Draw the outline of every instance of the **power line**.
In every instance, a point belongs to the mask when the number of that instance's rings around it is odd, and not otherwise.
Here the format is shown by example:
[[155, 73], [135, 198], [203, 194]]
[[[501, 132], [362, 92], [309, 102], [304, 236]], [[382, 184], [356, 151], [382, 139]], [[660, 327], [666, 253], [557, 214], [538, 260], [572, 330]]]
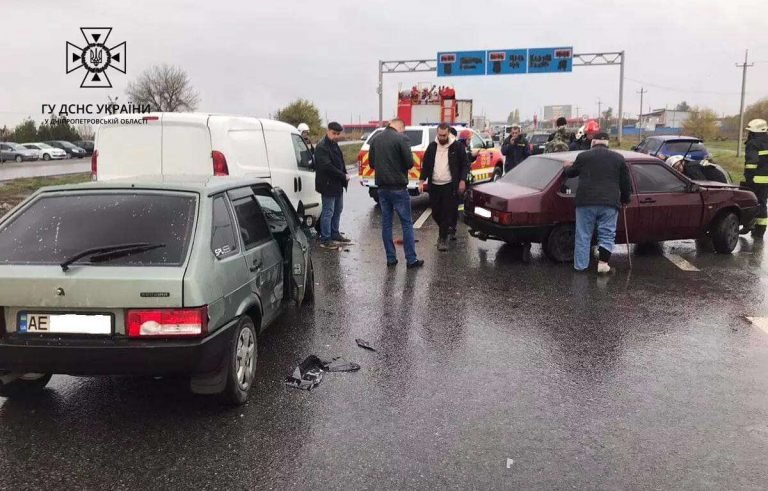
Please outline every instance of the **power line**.
[[643, 85], [652, 87], [664, 90], [673, 91], [684, 93], [699, 93], [703, 94], [726, 95], [737, 95], [741, 92], [727, 92], [713, 91], [699, 90], [685, 89], [666, 86], [655, 84], [645, 81], [634, 79], [629, 77], [625, 77], [626, 79]]

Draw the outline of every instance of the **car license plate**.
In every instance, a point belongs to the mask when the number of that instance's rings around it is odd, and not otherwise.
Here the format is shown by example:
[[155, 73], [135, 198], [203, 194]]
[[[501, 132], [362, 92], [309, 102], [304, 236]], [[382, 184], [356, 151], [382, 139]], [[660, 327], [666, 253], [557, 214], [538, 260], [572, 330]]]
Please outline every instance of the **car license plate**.
[[474, 212], [477, 215], [484, 218], [491, 218], [492, 214], [490, 210], [480, 207], [475, 207]]
[[67, 334], [83, 334], [110, 335], [112, 331], [112, 316], [103, 314], [52, 314], [28, 312], [21, 312], [19, 316], [18, 333]]

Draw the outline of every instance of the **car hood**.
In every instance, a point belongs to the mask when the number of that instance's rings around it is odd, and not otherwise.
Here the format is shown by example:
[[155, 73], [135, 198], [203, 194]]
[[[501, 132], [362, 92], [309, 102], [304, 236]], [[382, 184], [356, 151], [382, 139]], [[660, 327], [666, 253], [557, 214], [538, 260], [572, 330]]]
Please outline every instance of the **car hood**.
[[740, 187], [734, 184], [724, 183], [716, 181], [707, 181], [695, 180], [696, 184], [704, 188], [731, 188], [736, 189]]
[[183, 267], [94, 266], [85, 264], [73, 264], [66, 273], [57, 265], [0, 265], [0, 306], [8, 307], [65, 308], [108, 308], [183, 307]]

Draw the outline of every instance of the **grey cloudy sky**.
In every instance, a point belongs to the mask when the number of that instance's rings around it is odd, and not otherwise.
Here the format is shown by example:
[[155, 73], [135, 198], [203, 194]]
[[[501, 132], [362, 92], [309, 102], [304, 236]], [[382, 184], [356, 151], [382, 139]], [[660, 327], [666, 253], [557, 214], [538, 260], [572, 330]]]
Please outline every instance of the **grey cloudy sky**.
[[[741, 71], [733, 65], [743, 58], [746, 47], [756, 64], [749, 70], [747, 103], [768, 96], [768, 4], [765, 0], [525, 1], [324, 1], [295, 1], [69, 0], [0, 0], [3, 21], [0, 39], [0, 124], [14, 125], [29, 115], [39, 120], [41, 103], [105, 103], [108, 95], [123, 98], [126, 83], [150, 65], [167, 62], [186, 68], [201, 97], [200, 111], [237, 113], [265, 117], [299, 96], [315, 101], [323, 116], [343, 122], [377, 118], [377, 60], [433, 58], [437, 51], [564, 46], [573, 46], [576, 53], [626, 50], [625, 113], [637, 115], [642, 85], [648, 90], [643, 108], [672, 106], [681, 101], [711, 107], [719, 113], [733, 114], [738, 111]], [[409, 87], [417, 82], [451, 83], [460, 97], [475, 99], [475, 113], [502, 120], [516, 107], [526, 119], [548, 104], [570, 104], [581, 108], [581, 113], [597, 114], [597, 99], [618, 111], [619, 67], [576, 67], [571, 74], [523, 75], [438, 79], [431, 73], [384, 76], [384, 117], [394, 114], [397, 86]], [[113, 26], [108, 46], [127, 40], [127, 75], [111, 72], [112, 89], [80, 89], [81, 73], [65, 75], [65, 41], [82, 44], [80, 26]]]

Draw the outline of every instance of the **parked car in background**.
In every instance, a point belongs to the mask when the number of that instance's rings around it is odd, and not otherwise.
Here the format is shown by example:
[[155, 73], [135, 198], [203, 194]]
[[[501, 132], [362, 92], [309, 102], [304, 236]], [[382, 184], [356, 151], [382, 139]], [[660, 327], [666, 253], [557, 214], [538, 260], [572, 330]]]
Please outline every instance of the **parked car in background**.
[[531, 155], [536, 155], [544, 153], [544, 150], [549, 137], [549, 133], [541, 132], [535, 132], [527, 136], [528, 141]]
[[0, 142], [0, 160], [5, 161], [15, 161], [18, 163], [25, 161], [34, 161], [39, 160], [39, 156], [37, 152], [29, 149], [15, 142]]
[[63, 150], [44, 143], [22, 143], [24, 147], [37, 152], [40, 158], [45, 161], [63, 159], [67, 158], [67, 153]]
[[664, 136], [650, 136], [643, 139], [633, 150], [637, 152], [654, 156], [664, 160], [672, 156], [679, 155], [686, 156], [693, 160], [703, 160], [709, 157], [710, 155], [701, 139], [694, 137], [668, 135]]
[[82, 158], [86, 156], [86, 151], [70, 142], [62, 140], [55, 140], [51, 141], [46, 141], [45, 143], [54, 147], [61, 149], [65, 151], [69, 158]]
[[[630, 244], [710, 237], [717, 253], [732, 253], [738, 242], [739, 234], [751, 231], [758, 212], [757, 198], [751, 191], [723, 183], [692, 181], [659, 160], [637, 152], [620, 152], [628, 163], [633, 184], [632, 202], [626, 208]], [[560, 152], [529, 157], [498, 181], [469, 188], [465, 205], [465, 221], [470, 228], [470, 234], [482, 240], [502, 240], [511, 244], [541, 243], [546, 255], [557, 262], [572, 261], [574, 248], [575, 210], [574, 200], [579, 178], [565, 178], [563, 171], [564, 165], [574, 161], [579, 152]], [[626, 243], [625, 225], [620, 215], [616, 237], [617, 243]]]
[[79, 147], [86, 151], [86, 155], [90, 156], [91, 155], [93, 154], [94, 146], [94, 141], [81, 140], [80, 141], [76, 141], [72, 142], [74, 145]]
[[257, 336], [289, 306], [310, 303], [314, 295], [314, 272], [303, 221], [283, 191], [255, 178], [154, 176], [146, 178], [42, 188], [0, 220], [0, 397], [12, 397], [40, 391], [54, 374], [91, 375], [189, 375], [191, 391], [204, 394], [221, 394], [228, 403], [244, 404], [253, 384], [258, 354]]

